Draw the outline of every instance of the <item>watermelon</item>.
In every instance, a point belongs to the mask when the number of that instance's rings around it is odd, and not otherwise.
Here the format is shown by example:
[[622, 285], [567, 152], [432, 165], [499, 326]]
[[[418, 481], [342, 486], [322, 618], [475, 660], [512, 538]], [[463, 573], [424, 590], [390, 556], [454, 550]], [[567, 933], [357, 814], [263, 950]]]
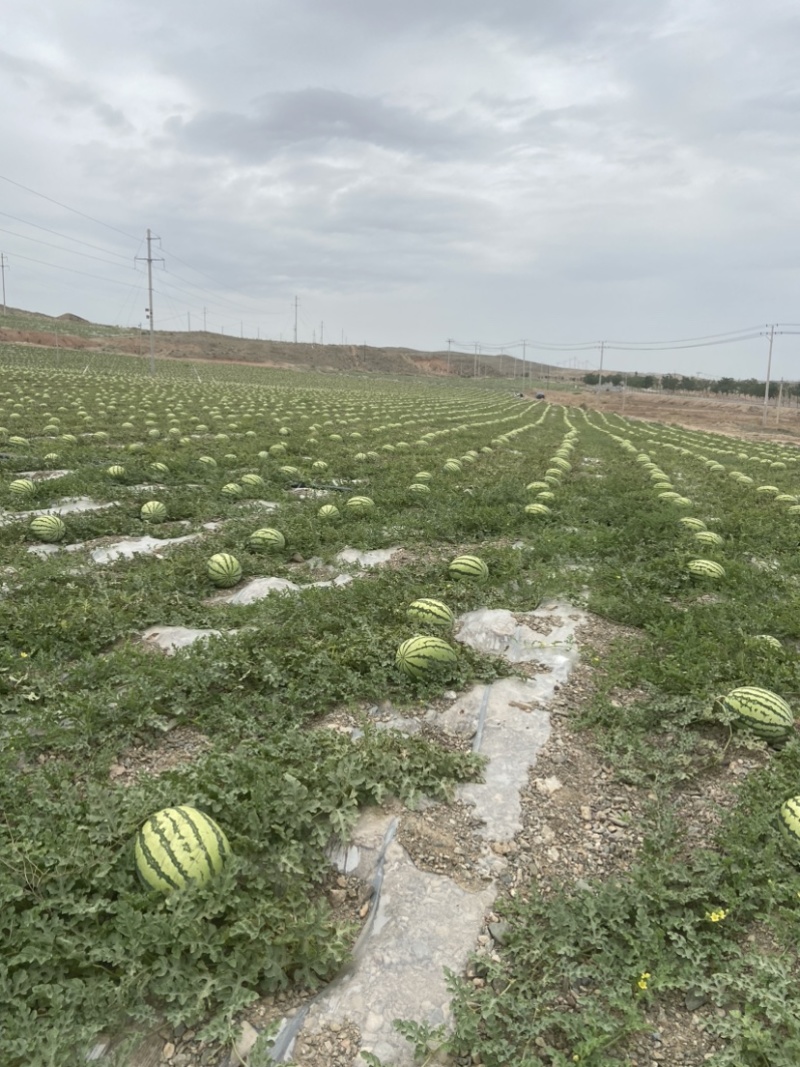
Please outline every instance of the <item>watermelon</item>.
[[551, 509], [546, 504], [540, 503], [532, 503], [525, 506], [525, 513], [532, 516], [539, 516], [544, 517], [551, 514]]
[[425, 495], [431, 493], [430, 487], [424, 483], [413, 483], [408, 487], [408, 491], [417, 495]]
[[9, 484], [8, 488], [12, 495], [19, 497], [29, 496], [35, 492], [35, 486], [33, 481], [29, 479], [16, 479]]
[[243, 574], [241, 565], [235, 557], [227, 553], [219, 553], [212, 556], [207, 563], [207, 573], [212, 582], [217, 586], [223, 588], [231, 587], [239, 582]]
[[698, 530], [693, 535], [693, 539], [701, 544], [708, 545], [721, 546], [724, 542], [722, 537], [718, 534], [714, 532], [706, 530]]
[[706, 525], [701, 519], [693, 517], [683, 517], [677, 521], [682, 525], [689, 530], [696, 531], [702, 531], [706, 530]]
[[158, 523], [164, 521], [167, 517], [167, 508], [161, 501], [148, 501], [141, 507], [140, 515], [143, 521]]
[[800, 850], [800, 796], [793, 796], [784, 802], [779, 810], [778, 823], [781, 832], [789, 844], [794, 848]]
[[34, 517], [30, 525], [30, 532], [39, 540], [46, 543], [54, 543], [60, 541], [66, 535], [66, 527], [63, 521], [58, 516], [51, 514]]
[[484, 561], [478, 557], [473, 555], [462, 555], [454, 558], [450, 563], [448, 569], [451, 574], [468, 577], [480, 578], [484, 578], [488, 576], [488, 567]]
[[124, 467], [120, 465], [113, 465], [108, 468], [106, 473], [111, 477], [119, 479], [125, 477], [126, 472]]
[[251, 535], [248, 542], [251, 547], [258, 548], [264, 548], [269, 550], [276, 549], [281, 549], [285, 547], [285, 539], [283, 534], [279, 531], [273, 528], [260, 528]]
[[340, 517], [339, 509], [334, 504], [327, 504], [322, 506], [321, 506], [317, 513], [319, 518], [326, 520], [332, 520]]
[[371, 498], [364, 496], [353, 496], [347, 500], [345, 505], [348, 510], [358, 513], [363, 513], [371, 510], [375, 507], [374, 502]]
[[140, 877], [146, 886], [164, 893], [183, 888], [190, 883], [203, 884], [220, 871], [231, 850], [225, 834], [213, 819], [193, 807], [183, 805], [164, 809], [154, 814], [143, 824], [136, 837], [134, 852], [137, 869]]
[[725, 577], [725, 572], [723, 567], [719, 564], [713, 561], [702, 559], [695, 559], [687, 562], [687, 569], [692, 576], [697, 578], [718, 579]]
[[408, 639], [399, 646], [396, 656], [396, 663], [403, 673], [418, 679], [437, 666], [454, 664], [457, 660], [457, 652], [453, 647], [441, 638], [419, 635]]
[[432, 625], [450, 628], [454, 625], [454, 615], [450, 608], [441, 601], [431, 598], [421, 598], [412, 602], [407, 609], [408, 617], [415, 620], [429, 623]]
[[756, 736], [769, 740], [784, 740], [792, 730], [794, 725], [794, 718], [791, 708], [783, 698], [769, 690], [752, 686], [745, 686], [733, 690], [719, 700], [724, 709], [735, 713], [741, 725], [748, 727]]
[[235, 481], [224, 485], [221, 490], [222, 495], [235, 499], [241, 498], [243, 495], [243, 487]]

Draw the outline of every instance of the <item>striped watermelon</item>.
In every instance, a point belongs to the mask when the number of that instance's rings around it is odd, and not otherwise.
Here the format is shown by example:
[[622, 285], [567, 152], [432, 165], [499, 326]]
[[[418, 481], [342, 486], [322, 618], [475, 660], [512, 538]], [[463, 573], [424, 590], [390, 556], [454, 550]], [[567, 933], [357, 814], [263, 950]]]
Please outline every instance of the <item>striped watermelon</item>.
[[781, 832], [789, 844], [796, 849], [800, 849], [800, 796], [794, 796], [785, 801], [782, 805], [779, 812], [778, 823]]
[[421, 598], [412, 602], [407, 609], [407, 614], [410, 618], [437, 626], [452, 628], [455, 621], [453, 613], [449, 607], [442, 602], [432, 598]]
[[687, 569], [692, 576], [697, 578], [718, 579], [725, 577], [725, 572], [723, 567], [719, 564], [713, 561], [702, 559], [695, 559], [687, 562]]
[[260, 528], [251, 535], [248, 542], [250, 546], [255, 548], [276, 549], [281, 549], [285, 547], [285, 539], [283, 534], [279, 531], [273, 528]]
[[551, 509], [546, 504], [540, 503], [532, 503], [525, 506], [525, 513], [532, 516], [547, 516], [551, 514]]
[[247, 473], [242, 476], [240, 480], [242, 485], [254, 488], [260, 487], [264, 485], [264, 480], [260, 475], [253, 473]]
[[340, 517], [339, 509], [334, 504], [327, 504], [322, 506], [321, 506], [317, 513], [319, 518], [327, 520], [332, 520]]
[[238, 583], [242, 576], [242, 567], [238, 560], [232, 555], [228, 553], [219, 553], [212, 556], [207, 563], [207, 573], [212, 582], [217, 586], [223, 588], [228, 588]]
[[347, 500], [345, 505], [348, 510], [358, 513], [363, 513], [371, 510], [375, 507], [374, 502], [371, 498], [364, 496], [353, 496]]
[[550, 483], [543, 481], [533, 481], [526, 486], [526, 491], [547, 490]]
[[723, 697], [720, 702], [725, 709], [735, 713], [740, 723], [746, 726], [759, 737], [769, 740], [784, 740], [794, 728], [794, 717], [790, 707], [784, 699], [769, 690], [752, 686], [745, 686], [733, 690]]
[[461, 473], [462, 467], [459, 461], [454, 459], [450, 459], [445, 462], [442, 469], [446, 472], [451, 473]]
[[66, 535], [66, 527], [61, 518], [55, 515], [49, 514], [35, 517], [30, 524], [30, 532], [39, 540], [46, 543], [54, 543], [59, 541]]
[[417, 495], [429, 495], [431, 492], [430, 486], [424, 483], [413, 483], [408, 487], [408, 491]]
[[150, 888], [167, 893], [191, 883], [203, 884], [220, 871], [231, 850], [225, 834], [213, 819], [193, 807], [182, 805], [177, 807], [164, 809], [154, 814], [143, 824], [136, 837], [134, 853], [137, 869], [142, 881]]
[[8, 487], [12, 495], [19, 497], [25, 497], [35, 493], [35, 486], [32, 480], [28, 479], [16, 479], [10, 483]]
[[120, 465], [113, 465], [108, 468], [106, 473], [113, 478], [124, 478], [126, 473], [125, 468]]
[[718, 546], [723, 545], [724, 541], [720, 535], [712, 531], [704, 530], [698, 530], [693, 535], [693, 539], [701, 544]]
[[213, 468], [217, 467], [217, 462], [213, 457], [207, 456], [200, 456], [197, 462], [208, 468]]
[[169, 473], [169, 469], [167, 465], [162, 462], [154, 462], [149, 465], [149, 470], [154, 474], [164, 474]]
[[407, 675], [417, 678], [424, 676], [428, 671], [442, 665], [451, 665], [457, 661], [457, 654], [455, 649], [441, 638], [419, 635], [408, 639], [399, 646], [396, 656], [396, 664]]
[[161, 501], [148, 501], [141, 507], [140, 515], [143, 521], [158, 523], [164, 521], [167, 517], [167, 508]]
[[706, 530], [706, 525], [701, 519], [693, 517], [683, 517], [677, 521], [689, 530], [698, 531], [702, 531]]
[[415, 475], [414, 479], [415, 483], [422, 483], [426, 482], [431, 481], [433, 476], [431, 472], [425, 471], [420, 471]]
[[479, 578], [484, 578], [488, 576], [488, 567], [484, 561], [478, 557], [473, 555], [461, 555], [453, 559], [450, 563], [448, 569], [450, 573], [460, 576]]
[[233, 499], [237, 499], [242, 497], [244, 491], [242, 486], [236, 482], [232, 482], [224, 485], [221, 490], [221, 494]]

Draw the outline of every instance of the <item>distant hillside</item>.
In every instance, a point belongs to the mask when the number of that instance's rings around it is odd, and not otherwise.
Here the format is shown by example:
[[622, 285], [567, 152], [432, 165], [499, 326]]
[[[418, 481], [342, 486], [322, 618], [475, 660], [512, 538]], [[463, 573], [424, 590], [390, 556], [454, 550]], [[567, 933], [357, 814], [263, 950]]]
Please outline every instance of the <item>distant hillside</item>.
[[[312, 344], [248, 339], [201, 331], [170, 332], [156, 330], [154, 334], [155, 356], [163, 358], [250, 363], [280, 368], [326, 372], [357, 372], [387, 375], [419, 375], [521, 379], [522, 375], [538, 383], [549, 380], [578, 381], [580, 372], [567, 370], [509, 355], [486, 355], [441, 351], [422, 351], [400, 347], [377, 347], [366, 345]], [[147, 356], [150, 343], [148, 331], [95, 324], [70, 313], [54, 317], [8, 307], [6, 316], [0, 316], [0, 342], [75, 349], [105, 350]]]

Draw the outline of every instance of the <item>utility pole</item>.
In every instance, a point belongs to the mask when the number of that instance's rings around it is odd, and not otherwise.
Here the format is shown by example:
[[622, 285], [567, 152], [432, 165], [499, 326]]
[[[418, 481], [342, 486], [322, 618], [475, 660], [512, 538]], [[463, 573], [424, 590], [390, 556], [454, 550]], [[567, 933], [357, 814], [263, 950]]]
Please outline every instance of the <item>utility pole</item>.
[[448, 345], [447, 356], [447, 375], [450, 376], [451, 364], [451, 347], [454, 339], [448, 338], [447, 341]]
[[2, 312], [5, 317], [6, 314], [6, 295], [5, 282], [6, 258], [4, 253], [0, 253], [0, 276], [2, 276]]
[[207, 333], [206, 312], [206, 308], [204, 305], [203, 312], [203, 331]]
[[597, 392], [599, 393], [602, 382], [603, 367], [604, 353], [604, 348], [605, 342], [601, 340], [600, 345], [600, 361], [598, 381]]
[[777, 400], [776, 417], [776, 426], [780, 425], [779, 424], [781, 408], [782, 396], [784, 381], [782, 377], [779, 386], [779, 391]]
[[770, 384], [771, 364], [775, 328], [774, 324], [769, 327], [769, 338], [768, 359], [762, 421], [762, 425], [766, 427], [767, 422], [769, 391]]
[[[150, 373], [152, 377], [155, 372], [154, 333], [153, 295], [152, 280], [152, 266], [153, 260], [151, 248], [152, 238], [151, 230], [148, 227], [146, 235], [147, 245], [148, 285], [149, 305], [146, 309], [146, 314], [149, 321], [150, 347]], [[163, 257], [157, 257], [159, 261], [163, 262]]]
[[299, 297], [295, 296], [294, 301], [294, 343], [297, 344], [297, 332], [298, 310], [298, 298]]
[[187, 332], [191, 332], [191, 312], [187, 310]]
[[474, 358], [473, 377], [477, 377], [478, 371], [478, 354], [479, 346], [476, 342], [474, 345]]
[[320, 326], [320, 345], [324, 345], [324, 323], [325, 322], [321, 321]]

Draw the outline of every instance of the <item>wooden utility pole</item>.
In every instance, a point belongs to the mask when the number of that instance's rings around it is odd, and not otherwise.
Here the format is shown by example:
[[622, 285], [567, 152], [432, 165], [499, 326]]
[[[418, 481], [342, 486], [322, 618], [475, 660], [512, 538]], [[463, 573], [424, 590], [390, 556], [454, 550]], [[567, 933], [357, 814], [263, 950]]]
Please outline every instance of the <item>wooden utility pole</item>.
[[598, 394], [602, 383], [603, 368], [604, 354], [604, 348], [605, 342], [601, 340], [600, 345], [600, 361], [597, 390]]
[[297, 344], [298, 317], [298, 298], [299, 297], [295, 296], [294, 301], [294, 343]]
[[777, 400], [776, 417], [776, 426], [778, 426], [780, 418], [782, 397], [783, 387], [784, 382], [782, 378], [779, 385], [779, 391]]
[[2, 314], [6, 316], [6, 300], [5, 277], [5, 271], [7, 266], [5, 254], [0, 252], [0, 275], [2, 278]]

